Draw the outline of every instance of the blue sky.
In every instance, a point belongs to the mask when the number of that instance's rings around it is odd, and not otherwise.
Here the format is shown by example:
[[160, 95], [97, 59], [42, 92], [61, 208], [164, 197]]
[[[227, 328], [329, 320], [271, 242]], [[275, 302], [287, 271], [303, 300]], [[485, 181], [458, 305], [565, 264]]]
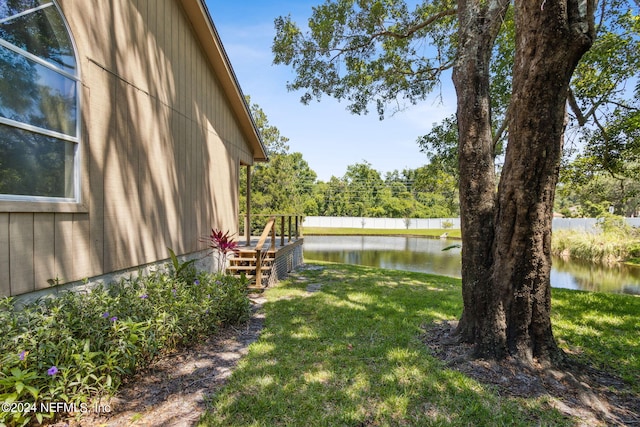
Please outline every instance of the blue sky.
[[267, 115], [270, 124], [278, 128], [281, 134], [289, 139], [290, 151], [301, 152], [320, 180], [327, 181], [333, 175], [337, 177], [344, 176], [347, 166], [365, 160], [382, 173], [409, 168], [414, 169], [427, 163], [427, 156], [420, 152], [416, 141], [418, 137], [427, 133], [434, 122], [438, 122], [455, 111], [455, 97], [450, 80], [443, 82], [442, 100], [434, 94], [432, 98], [420, 104], [380, 121], [374, 109], [368, 116], [351, 115], [346, 109], [346, 103], [324, 96], [319, 103], [315, 101], [306, 106], [299, 102], [301, 93], [287, 92], [286, 83], [293, 80], [293, 72], [289, 67], [272, 65], [273, 60], [271, 46], [275, 31], [273, 21], [278, 16], [290, 14], [297, 23], [304, 23], [311, 14], [312, 6], [320, 4], [323, 0], [240, 0], [234, 1], [206, 0], [207, 5], [244, 93], [251, 96], [252, 103], [257, 103]]

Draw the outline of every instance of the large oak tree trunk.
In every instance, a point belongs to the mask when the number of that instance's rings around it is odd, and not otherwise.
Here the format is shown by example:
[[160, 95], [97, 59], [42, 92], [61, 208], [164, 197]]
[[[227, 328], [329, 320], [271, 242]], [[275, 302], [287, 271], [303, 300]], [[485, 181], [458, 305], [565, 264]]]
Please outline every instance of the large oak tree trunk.
[[554, 361], [559, 355], [551, 329], [550, 314], [551, 226], [553, 214], [553, 204], [561, 157], [565, 122], [565, 110], [569, 83], [575, 67], [592, 42], [593, 28], [589, 23], [587, 6], [589, 2], [549, 0], [545, 2], [520, 1], [515, 4], [516, 32], [516, 48], [507, 152], [498, 191], [499, 197], [496, 218], [493, 282], [498, 291], [504, 315], [507, 351], [520, 359]]
[[[485, 131], [491, 120], [473, 110], [474, 106], [488, 106], [484, 86], [470, 88], [462, 75], [470, 65], [466, 62], [480, 62], [463, 51], [454, 78], [458, 96], [460, 187], [463, 245], [462, 267], [464, 310], [459, 329], [463, 339], [474, 342], [477, 356], [500, 359], [509, 355], [525, 362], [531, 362], [535, 358], [544, 362], [556, 362], [562, 358], [552, 334], [550, 315], [551, 226], [553, 203], [562, 149], [567, 91], [573, 70], [593, 39], [593, 0], [515, 1], [516, 31], [516, 50], [509, 120], [509, 137], [505, 161], [496, 196], [495, 185], [491, 185], [486, 157], [494, 154]], [[482, 134], [474, 134], [473, 129], [482, 129]]]
[[485, 6], [473, 1], [459, 0], [458, 4], [459, 36], [459, 50], [453, 73], [453, 80], [457, 95], [457, 118], [459, 138], [458, 152], [461, 226], [463, 240], [462, 257], [462, 292], [464, 309], [458, 330], [463, 340], [474, 343], [483, 336], [492, 339], [486, 334], [479, 335], [479, 331], [487, 329], [488, 314], [494, 309], [493, 297], [488, 286], [493, 261], [492, 254], [496, 197], [495, 191], [496, 183], [491, 123], [489, 66], [494, 42], [508, 6], [508, 1], [492, 0]]

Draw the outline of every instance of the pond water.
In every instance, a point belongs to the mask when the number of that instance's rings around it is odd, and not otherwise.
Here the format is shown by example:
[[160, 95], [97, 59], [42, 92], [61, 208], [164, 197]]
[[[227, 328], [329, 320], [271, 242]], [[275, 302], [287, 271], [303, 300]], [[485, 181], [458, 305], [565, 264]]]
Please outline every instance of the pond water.
[[[460, 249], [441, 250], [460, 241], [414, 237], [346, 236], [306, 236], [304, 243], [304, 255], [305, 259], [371, 266], [383, 268], [436, 274], [460, 278], [461, 263]], [[552, 287], [604, 292], [640, 294], [640, 268], [623, 265], [608, 267], [574, 261], [569, 262], [554, 257], [551, 278]]]

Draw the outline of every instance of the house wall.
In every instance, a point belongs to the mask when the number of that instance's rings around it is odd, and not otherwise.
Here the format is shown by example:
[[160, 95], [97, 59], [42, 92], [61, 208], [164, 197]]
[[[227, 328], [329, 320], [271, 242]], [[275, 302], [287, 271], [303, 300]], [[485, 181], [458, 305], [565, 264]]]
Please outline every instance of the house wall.
[[58, 0], [76, 43], [80, 67], [82, 128], [81, 157], [82, 204], [74, 207], [51, 204], [31, 210], [28, 204], [0, 203], [0, 295], [17, 295], [49, 287], [48, 280], [55, 279], [63, 283], [130, 268], [168, 258], [168, 246], [180, 254], [188, 254], [207, 248], [199, 239], [213, 227], [238, 232], [238, 178], [240, 163], [253, 164], [253, 155], [219, 79], [215, 74], [181, 2], [177, 0], [112, 0], [106, 1]]

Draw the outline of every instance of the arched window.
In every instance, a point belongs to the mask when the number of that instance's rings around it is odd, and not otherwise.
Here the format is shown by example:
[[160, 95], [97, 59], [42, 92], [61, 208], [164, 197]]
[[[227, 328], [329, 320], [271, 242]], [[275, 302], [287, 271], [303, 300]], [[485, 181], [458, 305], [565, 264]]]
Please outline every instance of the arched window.
[[65, 201], [79, 201], [78, 149], [80, 140], [78, 88], [79, 82], [75, 50], [71, 37], [59, 8], [54, 2], [41, 0], [0, 0], [0, 200]]

